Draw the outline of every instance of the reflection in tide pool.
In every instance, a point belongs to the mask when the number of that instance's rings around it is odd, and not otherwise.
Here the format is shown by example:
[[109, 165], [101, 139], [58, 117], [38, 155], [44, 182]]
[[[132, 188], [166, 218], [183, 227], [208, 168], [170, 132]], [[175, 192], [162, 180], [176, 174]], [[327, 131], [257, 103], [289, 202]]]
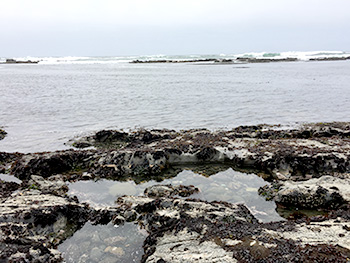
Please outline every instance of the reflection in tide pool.
[[105, 225], [98, 225], [94, 226], [88, 222], [78, 231], [70, 238], [60, 245], [59, 245], [58, 249], [67, 263], [90, 262], [108, 263], [117, 262], [123, 262], [127, 263], [132, 262], [140, 262], [143, 254], [143, 250], [142, 245], [147, 235], [145, 231], [138, 228], [137, 224], [127, 223], [119, 226], [111, 224]]
[[275, 210], [276, 206], [274, 202], [268, 202], [262, 197], [258, 195], [258, 188], [269, 183], [254, 174], [248, 174], [237, 172], [230, 168], [225, 171], [217, 173], [209, 177], [204, 176], [187, 170], [180, 172], [176, 177], [159, 182], [151, 181], [145, 182], [140, 184], [136, 184], [132, 181], [124, 182], [105, 180], [101, 180], [96, 182], [90, 181], [81, 181], [69, 184], [69, 195], [76, 195], [81, 202], [87, 202], [94, 206], [109, 205], [113, 205], [118, 196], [127, 195], [143, 195], [144, 190], [148, 187], [156, 184], [193, 185], [200, 189], [200, 193], [191, 196], [191, 197], [209, 201], [225, 201], [233, 203], [244, 203], [256, 217], [264, 222], [276, 221], [283, 220]]
[[2, 180], [8, 182], [14, 182], [18, 184], [21, 184], [22, 182], [21, 180], [11, 175], [5, 174], [1, 174], [0, 172], [0, 180]]

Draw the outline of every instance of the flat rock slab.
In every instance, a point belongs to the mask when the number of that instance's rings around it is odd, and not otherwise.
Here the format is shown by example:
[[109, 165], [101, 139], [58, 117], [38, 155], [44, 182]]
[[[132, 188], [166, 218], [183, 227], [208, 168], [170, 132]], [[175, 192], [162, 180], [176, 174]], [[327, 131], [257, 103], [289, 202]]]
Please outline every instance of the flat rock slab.
[[325, 209], [334, 209], [350, 202], [350, 174], [344, 174], [341, 179], [333, 176], [324, 176], [303, 181], [298, 182], [288, 181], [281, 182], [266, 186], [259, 189], [260, 194], [271, 200], [275, 201], [277, 203], [287, 207], [292, 207], [312, 209], [324, 208]]

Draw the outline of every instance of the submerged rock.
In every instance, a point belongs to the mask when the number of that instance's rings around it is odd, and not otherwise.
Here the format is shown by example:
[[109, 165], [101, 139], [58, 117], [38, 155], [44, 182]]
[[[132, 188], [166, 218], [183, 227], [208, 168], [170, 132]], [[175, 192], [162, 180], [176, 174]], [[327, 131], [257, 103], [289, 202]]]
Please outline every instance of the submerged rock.
[[187, 197], [195, 193], [199, 192], [199, 189], [195, 187], [192, 185], [188, 186], [180, 185], [175, 185], [175, 186], [168, 184], [170, 185], [156, 185], [146, 188], [144, 192], [145, 195], [152, 198], [159, 197], [169, 197], [178, 195], [182, 197]]
[[122, 257], [125, 253], [123, 249], [120, 247], [115, 247], [109, 246], [103, 251], [106, 252], [118, 257]]

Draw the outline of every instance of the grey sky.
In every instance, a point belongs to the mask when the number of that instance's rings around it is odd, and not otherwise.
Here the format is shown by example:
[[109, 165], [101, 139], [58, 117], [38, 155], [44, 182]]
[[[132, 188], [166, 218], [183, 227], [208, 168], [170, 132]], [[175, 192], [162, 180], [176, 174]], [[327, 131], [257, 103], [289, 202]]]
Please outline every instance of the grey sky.
[[1, 0], [0, 5], [0, 57], [17, 56], [78, 56], [164, 54], [215, 54], [224, 53], [229, 54], [247, 52], [274, 51], [283, 51], [337, 50], [350, 51], [350, 14], [350, 0], [344, 0], [171, 0], [59, 0]]

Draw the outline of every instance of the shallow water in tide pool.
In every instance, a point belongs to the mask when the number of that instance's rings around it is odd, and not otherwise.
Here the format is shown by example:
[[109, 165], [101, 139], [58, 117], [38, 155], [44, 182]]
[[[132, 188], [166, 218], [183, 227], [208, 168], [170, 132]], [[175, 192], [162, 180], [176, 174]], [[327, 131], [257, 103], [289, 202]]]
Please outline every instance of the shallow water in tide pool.
[[94, 262], [103, 263], [111, 263], [116, 262], [121, 263], [140, 262], [143, 254], [143, 250], [142, 246], [144, 241], [147, 236], [147, 232], [139, 228], [137, 224], [131, 223], [126, 223], [123, 225], [115, 225], [111, 224], [103, 225], [92, 225], [88, 222], [71, 237], [58, 246], [58, 250], [61, 252], [66, 263]]
[[284, 220], [275, 210], [276, 208], [275, 202], [267, 201], [262, 197], [258, 195], [258, 188], [269, 183], [254, 174], [247, 174], [235, 171], [230, 168], [225, 171], [219, 172], [208, 177], [186, 170], [181, 172], [175, 177], [170, 179], [166, 179], [161, 182], [150, 181], [138, 184], [132, 181], [122, 182], [107, 180], [100, 180], [96, 182], [92, 181], [80, 181], [69, 184], [69, 195], [76, 195], [81, 202], [87, 202], [96, 206], [113, 205], [118, 196], [127, 195], [143, 195], [144, 190], [148, 187], [156, 184], [193, 185], [200, 189], [200, 193], [189, 196], [192, 198], [198, 198], [209, 201], [225, 201], [233, 203], [244, 203], [257, 218], [264, 222]]

